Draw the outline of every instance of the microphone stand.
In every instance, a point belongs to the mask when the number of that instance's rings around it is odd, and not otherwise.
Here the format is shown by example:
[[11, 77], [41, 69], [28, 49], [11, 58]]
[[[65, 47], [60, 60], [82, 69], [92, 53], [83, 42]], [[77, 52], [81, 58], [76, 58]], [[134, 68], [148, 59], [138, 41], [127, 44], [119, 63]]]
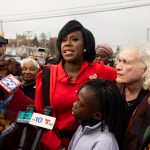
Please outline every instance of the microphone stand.
[[[42, 132], [46, 129], [40, 128], [38, 131], [38, 132], [33, 143], [31, 150], [38, 150], [38, 148], [42, 134], [44, 133]], [[52, 116], [53, 111], [51, 107], [50, 106], [46, 106], [43, 111], [44, 116], [45, 115]]]
[[39, 142], [43, 133], [44, 128], [43, 130], [42, 128], [40, 129], [39, 130], [36, 136], [33, 144], [31, 150], [38, 150], [39, 144]]
[[[21, 140], [20, 141], [18, 150], [23, 150], [26, 139], [27, 130], [27, 126], [25, 126], [22, 133]], [[34, 105], [31, 105], [27, 106], [27, 112], [35, 112], [36, 109]]]
[[19, 146], [18, 150], [23, 150], [24, 144], [26, 139], [27, 127], [24, 127], [21, 138], [19, 145]]

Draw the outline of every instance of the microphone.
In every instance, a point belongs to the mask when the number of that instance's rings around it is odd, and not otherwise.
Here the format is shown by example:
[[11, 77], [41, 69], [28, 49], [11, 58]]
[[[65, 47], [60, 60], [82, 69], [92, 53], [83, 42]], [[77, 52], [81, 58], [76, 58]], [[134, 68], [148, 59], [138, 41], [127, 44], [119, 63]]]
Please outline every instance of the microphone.
[[9, 95], [13, 93], [14, 93], [14, 91], [18, 89], [21, 84], [21, 82], [15, 78], [12, 74], [9, 74], [9, 75], [5, 77], [0, 80], [0, 90], [1, 98], [2, 96], [4, 100], [8, 95]]
[[42, 134], [44, 130], [44, 128], [48, 129], [52, 129], [54, 125], [56, 118], [52, 117], [49, 116], [52, 116], [53, 112], [52, 108], [50, 106], [46, 106], [43, 111], [43, 113], [44, 115], [36, 113], [34, 113], [30, 121], [30, 124], [38, 126], [40, 126], [39, 130], [38, 131], [32, 146], [31, 150], [37, 150]]
[[32, 115], [34, 111], [35, 113], [36, 109], [34, 105], [28, 105], [27, 107], [27, 111], [26, 112], [20, 111], [19, 111], [16, 121], [17, 122], [15, 123], [24, 124], [24, 128], [22, 133], [21, 140], [20, 141], [18, 150], [22, 150], [24, 146], [26, 138], [27, 130], [27, 124], [29, 124], [29, 122], [32, 116]]

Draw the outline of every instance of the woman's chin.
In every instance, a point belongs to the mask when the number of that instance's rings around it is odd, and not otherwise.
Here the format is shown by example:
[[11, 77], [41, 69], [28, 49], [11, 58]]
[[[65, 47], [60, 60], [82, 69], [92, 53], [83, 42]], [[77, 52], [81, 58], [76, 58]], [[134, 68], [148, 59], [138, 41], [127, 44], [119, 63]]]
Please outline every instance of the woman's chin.
[[120, 78], [117, 77], [116, 82], [122, 84], [120, 83], [124, 83], [124, 80]]

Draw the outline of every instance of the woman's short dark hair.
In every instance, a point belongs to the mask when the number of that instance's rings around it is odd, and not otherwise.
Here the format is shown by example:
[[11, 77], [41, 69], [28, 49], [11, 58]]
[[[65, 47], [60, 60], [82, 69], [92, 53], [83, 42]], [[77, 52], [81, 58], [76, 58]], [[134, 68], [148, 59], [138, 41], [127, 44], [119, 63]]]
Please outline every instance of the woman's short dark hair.
[[87, 62], [92, 62], [95, 58], [96, 57], [95, 48], [95, 40], [93, 35], [88, 29], [84, 28], [82, 24], [76, 20], [72, 20], [68, 22], [67, 22], [60, 31], [58, 35], [57, 44], [57, 48], [59, 52], [59, 59], [62, 59], [61, 48], [62, 38], [64, 38], [66, 36], [70, 33], [76, 31], [81, 31], [81, 32], [83, 36], [85, 49], [86, 49], [86, 52], [84, 56], [85, 60], [89, 61]]

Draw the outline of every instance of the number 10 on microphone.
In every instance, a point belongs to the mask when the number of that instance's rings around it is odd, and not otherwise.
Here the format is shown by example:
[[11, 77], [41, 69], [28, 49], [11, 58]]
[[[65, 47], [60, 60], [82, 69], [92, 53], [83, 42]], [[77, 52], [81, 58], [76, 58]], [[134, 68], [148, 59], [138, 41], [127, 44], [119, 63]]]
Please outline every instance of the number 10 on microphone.
[[55, 122], [56, 118], [41, 114], [37, 113], [33, 113], [32, 118], [30, 120], [29, 124], [33, 125], [47, 129], [48, 129], [52, 130]]

